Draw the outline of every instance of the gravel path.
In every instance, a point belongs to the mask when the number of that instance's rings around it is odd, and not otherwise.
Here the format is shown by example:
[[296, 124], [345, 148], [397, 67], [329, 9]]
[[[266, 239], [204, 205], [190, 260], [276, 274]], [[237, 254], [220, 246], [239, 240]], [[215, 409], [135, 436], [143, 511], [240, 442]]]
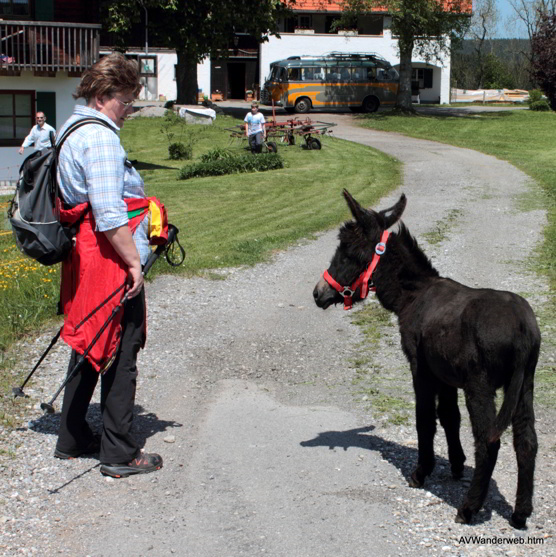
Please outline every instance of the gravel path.
[[[406, 479], [417, 459], [414, 423], [394, 427], [356, 390], [354, 368], [348, 363], [358, 356], [363, 335], [352, 322], [353, 314], [334, 307], [324, 312], [312, 304], [312, 289], [335, 250], [335, 230], [276, 255], [270, 263], [228, 272], [224, 281], [162, 277], [148, 285], [149, 337], [147, 349], [141, 353], [135, 429], [148, 450], [160, 452], [166, 461], [161, 472], [120, 481], [101, 477], [95, 458], [62, 462], [52, 458], [59, 416], [42, 416], [35, 404], [49, 398], [63, 376], [68, 359], [68, 348], [58, 345], [27, 392], [32, 396], [26, 411], [30, 426], [3, 435], [4, 445], [16, 456], [2, 460], [1, 555], [18, 555], [234, 557], [238, 556], [307, 557], [555, 555], [556, 510], [553, 413], [538, 407], [539, 456], [536, 478], [535, 510], [526, 533], [513, 530], [508, 523], [516, 487], [516, 466], [510, 435], [505, 434], [485, 507], [470, 527], [454, 524], [454, 517], [473, 470], [472, 439], [464, 407], [463, 443], [468, 459], [463, 482], [449, 480], [444, 436], [437, 435], [438, 466], [423, 490], [409, 489]], [[404, 186], [380, 203], [381, 208], [388, 206], [404, 191], [409, 198], [404, 220], [442, 274], [470, 284], [524, 292], [534, 306], [542, 305], [547, 286], [522, 265], [539, 240], [545, 217], [542, 210], [519, 210], [520, 197], [536, 186], [510, 164], [467, 150], [356, 128], [348, 115], [325, 116], [338, 122], [333, 135], [377, 147], [404, 162]], [[397, 330], [391, 323], [370, 358], [410, 401], [410, 374], [400, 351]], [[48, 332], [29, 347], [28, 363], [34, 362], [54, 333]], [[445, 240], [427, 245], [426, 233], [439, 229]], [[98, 398], [90, 411], [93, 424], [100, 427]]]

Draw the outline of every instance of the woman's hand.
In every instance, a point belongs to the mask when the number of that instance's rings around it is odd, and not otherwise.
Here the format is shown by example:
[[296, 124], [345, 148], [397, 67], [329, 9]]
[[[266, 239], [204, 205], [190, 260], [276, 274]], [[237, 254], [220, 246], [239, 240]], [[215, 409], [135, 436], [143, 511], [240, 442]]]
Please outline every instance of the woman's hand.
[[139, 294], [144, 283], [139, 253], [138, 253], [133, 240], [132, 234], [127, 224], [120, 227], [110, 230], [104, 232], [107, 238], [116, 251], [128, 266], [128, 279], [129, 284], [127, 288], [129, 300]]

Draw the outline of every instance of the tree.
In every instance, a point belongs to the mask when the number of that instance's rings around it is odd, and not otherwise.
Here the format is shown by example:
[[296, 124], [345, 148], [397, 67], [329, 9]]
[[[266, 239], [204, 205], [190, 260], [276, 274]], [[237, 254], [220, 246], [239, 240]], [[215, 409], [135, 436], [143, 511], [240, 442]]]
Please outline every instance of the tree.
[[556, 110], [556, 13], [548, 14], [544, 14], [540, 14], [537, 28], [532, 37], [531, 45], [533, 54], [532, 72], [535, 79], [547, 97], [551, 106], [552, 110]]
[[510, 22], [519, 23], [525, 27], [530, 42], [537, 29], [539, 18], [539, 14], [554, 14], [556, 10], [556, 0], [508, 0], [513, 10], [514, 14], [513, 18], [510, 18]]
[[397, 37], [400, 61], [400, 84], [396, 103], [396, 107], [404, 111], [412, 111], [411, 92], [412, 60], [414, 54], [421, 56], [426, 60], [439, 59], [442, 54], [448, 52], [451, 40], [462, 38], [469, 25], [470, 0], [343, 0], [342, 19], [353, 20], [353, 16], [371, 13], [373, 9], [387, 10], [391, 18], [391, 31], [393, 36]]
[[125, 49], [126, 39], [134, 24], [139, 23], [143, 11], [148, 9], [149, 37], [154, 37], [158, 45], [174, 49], [177, 55], [176, 81], [177, 85], [177, 102], [181, 104], [196, 104], [198, 87], [197, 82], [197, 64], [206, 56], [227, 58], [229, 49], [233, 44], [233, 38], [236, 32], [248, 33], [260, 42], [267, 41], [270, 34], [277, 34], [278, 19], [289, 14], [289, 6], [294, 0], [103, 0], [103, 16], [107, 30], [117, 34], [120, 48]]
[[476, 0], [470, 27], [466, 36], [474, 41], [474, 50], [476, 55], [478, 87], [483, 89], [486, 60], [485, 48], [489, 40], [493, 37], [499, 18], [495, 0]]

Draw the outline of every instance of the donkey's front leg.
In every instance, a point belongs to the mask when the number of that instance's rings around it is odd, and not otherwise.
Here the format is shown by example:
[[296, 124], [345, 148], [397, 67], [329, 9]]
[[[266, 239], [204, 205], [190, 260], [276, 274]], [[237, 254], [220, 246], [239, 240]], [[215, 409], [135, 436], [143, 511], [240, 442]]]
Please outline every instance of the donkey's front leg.
[[426, 477], [432, 473], [435, 464], [434, 449], [434, 438], [436, 430], [436, 411], [435, 406], [436, 382], [430, 374], [418, 371], [413, 374], [413, 382], [416, 399], [416, 424], [418, 439], [418, 448], [419, 454], [417, 467], [412, 474], [408, 482], [411, 487], [422, 487]]

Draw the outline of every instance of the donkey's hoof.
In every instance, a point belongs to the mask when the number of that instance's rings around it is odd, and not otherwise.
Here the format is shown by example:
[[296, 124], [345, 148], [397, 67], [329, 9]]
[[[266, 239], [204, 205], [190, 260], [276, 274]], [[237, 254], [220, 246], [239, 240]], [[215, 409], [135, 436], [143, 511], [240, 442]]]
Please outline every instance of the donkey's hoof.
[[510, 519], [510, 525], [514, 528], [518, 529], [523, 530], [527, 528], [526, 523], [527, 518], [521, 516], [516, 513], [513, 513]]
[[456, 523], [465, 524], [469, 524], [471, 521], [473, 512], [469, 509], [460, 508], [457, 513], [455, 520]]
[[411, 476], [408, 481], [409, 486], [415, 488], [419, 488], [423, 487], [424, 483], [424, 480], [420, 480], [417, 475], [415, 471]]

